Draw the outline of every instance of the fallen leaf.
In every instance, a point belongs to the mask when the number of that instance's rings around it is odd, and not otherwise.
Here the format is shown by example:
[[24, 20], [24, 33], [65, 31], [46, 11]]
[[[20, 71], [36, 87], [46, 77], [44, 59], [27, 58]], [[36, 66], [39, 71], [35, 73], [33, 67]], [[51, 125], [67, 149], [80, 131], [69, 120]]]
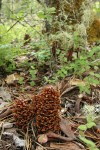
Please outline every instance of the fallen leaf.
[[72, 142], [68, 142], [70, 143], [50, 143], [50, 147], [58, 150], [87, 150], [84, 148], [80, 147], [76, 144]]
[[76, 86], [80, 85], [85, 86], [86, 84], [86, 82], [82, 80], [78, 79], [73, 79], [71, 80], [70, 81], [70, 85], [75, 85]]
[[12, 113], [12, 109], [10, 108], [9, 108], [4, 111], [4, 112], [0, 114], [0, 119], [2, 119], [6, 117]]
[[44, 148], [40, 146], [38, 146], [37, 145], [36, 150], [44, 150]]
[[80, 106], [82, 99], [83, 98], [79, 98], [76, 100], [75, 107], [75, 112], [78, 113], [80, 112]]
[[5, 108], [8, 104], [9, 106], [9, 103], [4, 101], [1, 99], [0, 100], [0, 113], [1, 115], [2, 111], [4, 111]]
[[25, 147], [25, 140], [24, 140], [13, 134], [13, 139], [16, 147], [19, 148]]
[[20, 76], [16, 73], [10, 75], [9, 74], [5, 80], [7, 84], [13, 84], [14, 82], [19, 80]]
[[13, 139], [13, 141], [16, 147], [18, 148], [25, 147], [25, 140], [24, 140], [20, 138], [16, 135], [13, 133], [5, 132], [2, 134], [3, 138], [8, 139]]
[[26, 56], [21, 56], [16, 59], [16, 60], [21, 63], [24, 63], [27, 59], [28, 61], [28, 57]]
[[74, 134], [74, 133], [71, 128], [71, 124], [69, 120], [67, 119], [65, 119], [61, 118], [60, 127], [63, 132], [64, 133], [66, 133], [64, 134], [73, 139], [76, 139], [75, 135]]
[[5, 129], [12, 128], [13, 127], [13, 123], [6, 122], [2, 122], [0, 125], [0, 127], [3, 127]]
[[[11, 100], [11, 96], [7, 90], [5, 89], [7, 88], [1, 87], [0, 88], [0, 101], [2, 98], [3, 101], [7, 101]], [[2, 102], [2, 100], [0, 103], [1, 106]]]

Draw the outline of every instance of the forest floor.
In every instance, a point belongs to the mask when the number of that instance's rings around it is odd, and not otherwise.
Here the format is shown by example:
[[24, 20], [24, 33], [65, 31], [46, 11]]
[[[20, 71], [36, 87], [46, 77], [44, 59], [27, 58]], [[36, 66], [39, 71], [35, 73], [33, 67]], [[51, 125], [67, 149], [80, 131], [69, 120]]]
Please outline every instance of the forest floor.
[[[46, 133], [37, 137], [33, 134], [33, 130], [30, 132], [25, 133], [20, 129], [18, 129], [16, 125], [12, 114], [11, 107], [12, 107], [14, 102], [18, 99], [20, 99], [24, 101], [31, 101], [34, 95], [38, 93], [44, 87], [38, 84], [38, 83], [34, 86], [33, 87], [29, 85], [29, 75], [27, 74], [27, 70], [26, 70], [21, 69], [20, 74], [16, 72], [10, 75], [7, 75], [4, 79], [3, 76], [0, 80], [0, 121], [0, 133], [1, 131], [0, 140], [0, 150], [20, 150], [24, 149], [29, 150], [78, 150], [84, 150], [88, 149], [92, 150], [93, 146], [94, 148], [93, 150], [97, 150], [96, 148], [98, 148], [99, 150], [100, 144], [100, 86], [96, 86], [92, 85], [91, 88], [91, 92], [90, 94], [82, 93], [81, 95], [78, 86], [79, 83], [84, 84], [80, 79], [77, 79], [73, 76], [68, 76], [66, 77], [61, 81], [55, 85], [54, 85], [60, 92], [61, 104], [61, 108], [60, 115], [61, 113], [62, 123], [63, 125], [59, 134], [50, 133], [49, 137], [50, 135], [52, 139], [53, 140], [49, 140], [45, 138], [49, 133]], [[85, 128], [87, 129], [81, 128], [83, 129], [77, 128], [81, 125], [86, 125], [89, 120], [85, 119], [88, 115], [88, 113], [91, 113], [91, 117], [92, 115], [96, 116], [96, 119], [91, 121], [90, 122], [90, 127]], [[20, 75], [24, 77], [24, 82], [20, 84], [18, 81]], [[82, 131], [83, 137], [83, 141], [81, 140], [79, 136]], [[71, 138], [73, 139], [68, 141], [67, 142], [66, 137]], [[95, 123], [96, 124], [92, 127], [91, 123]], [[63, 137], [65, 137], [66, 138], [64, 140]], [[89, 140], [88, 142], [86, 141]]]

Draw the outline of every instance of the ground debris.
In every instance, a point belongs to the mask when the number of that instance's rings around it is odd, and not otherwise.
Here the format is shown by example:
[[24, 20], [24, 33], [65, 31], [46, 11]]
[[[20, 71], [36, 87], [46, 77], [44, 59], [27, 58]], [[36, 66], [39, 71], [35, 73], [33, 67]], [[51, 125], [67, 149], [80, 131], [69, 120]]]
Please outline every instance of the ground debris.
[[[51, 131], [45, 133], [40, 135], [37, 135], [36, 128], [32, 127], [32, 122], [28, 124], [27, 132], [26, 134], [21, 131], [21, 129], [18, 129], [15, 124], [14, 119], [10, 118], [13, 116], [9, 117], [8, 116], [13, 113], [12, 112], [12, 104], [11, 102], [7, 102], [7, 106], [5, 103], [4, 107], [1, 107], [1, 112], [0, 117], [1, 121], [0, 123], [1, 133], [0, 150], [5, 150], [7, 149], [12, 150], [16, 150], [18, 146], [19, 147], [23, 148], [25, 147], [29, 150], [86, 150], [86, 145], [82, 143], [79, 139], [79, 131], [77, 130], [80, 125], [82, 125], [86, 124], [86, 117], [84, 112], [86, 112], [85, 108], [92, 107], [95, 114], [96, 114], [96, 118], [95, 120], [96, 126], [91, 129], [86, 131], [85, 133], [85, 137], [95, 142], [98, 148], [100, 145], [99, 141], [100, 139], [100, 116], [99, 118], [100, 112], [100, 87], [96, 87], [92, 86], [91, 90], [91, 94], [82, 93], [81, 95], [78, 87], [78, 83], [84, 84], [83, 83], [83, 81], [75, 79], [73, 80], [72, 76], [67, 78], [60, 83], [57, 86], [58, 91], [60, 92], [61, 104], [61, 112], [59, 112], [59, 115], [61, 119], [60, 126], [60, 132], [58, 133]], [[10, 88], [10, 97], [6, 96], [6, 92], [5, 92], [3, 97], [2, 92], [1, 93], [1, 105], [5, 102], [6, 104], [5, 99], [13, 98], [12, 99], [13, 102], [17, 99], [28, 101], [30, 103], [35, 94], [37, 94], [41, 88], [42, 87], [32, 87], [28, 84], [27, 83], [27, 79], [24, 87], [23, 87], [16, 83], [17, 84], [9, 84], [7, 92]], [[1, 92], [2, 91], [5, 91], [5, 88], [1, 88]], [[26, 80], [27, 78], [27, 73], [25, 76]]]
[[72, 142], [68, 142], [70, 143], [59, 143], [61, 144], [57, 143], [52, 143], [51, 142], [50, 147], [55, 149], [56, 150], [87, 150], [85, 148], [81, 148], [85, 146], [81, 145], [80, 146]]

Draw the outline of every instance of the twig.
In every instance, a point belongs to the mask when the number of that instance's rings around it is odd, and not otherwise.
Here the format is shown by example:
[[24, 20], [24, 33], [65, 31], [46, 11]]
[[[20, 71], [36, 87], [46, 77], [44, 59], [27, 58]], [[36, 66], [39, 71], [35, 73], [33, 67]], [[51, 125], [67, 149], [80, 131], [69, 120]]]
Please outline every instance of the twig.
[[[8, 32], [18, 23], [20, 22], [21, 18], [17, 18], [15, 19], [20, 19], [16, 21], [7, 31]], [[27, 14], [23, 17], [25, 17], [29, 14]]]
[[98, 59], [97, 60], [90, 62], [92, 63], [96, 63], [94, 62], [100, 61], [100, 59]]
[[34, 140], [33, 140], [37, 145], [46, 150], [48, 149], [46, 148], [39, 143]]
[[82, 144], [75, 141], [72, 141], [80, 147], [80, 148], [84, 149], [85, 148]]
[[74, 87], [71, 87], [65, 90], [61, 95], [62, 96], [66, 93], [67, 93], [76, 88], [78, 87], [76, 86], [72, 86]]
[[6, 150], [6, 146], [4, 142], [6, 142], [1, 140], [3, 148], [3, 150]]
[[4, 131], [3, 122], [1, 126], [2, 126], [2, 128], [0, 136], [0, 141], [2, 137], [2, 135]]
[[80, 104], [82, 100], [82, 98], [78, 98], [75, 105], [75, 109], [76, 113], [79, 113], [80, 109]]
[[76, 138], [73, 131], [71, 130], [71, 126], [69, 120], [67, 119], [68, 120], [61, 118], [60, 127], [62, 132], [67, 136], [68, 136], [68, 138], [72, 140], [76, 139]]
[[26, 143], [25, 144], [25, 148], [26, 150], [30, 150], [32, 146], [32, 142], [30, 137], [29, 136], [28, 132], [28, 128], [27, 126], [27, 131], [25, 135], [25, 139]]
[[9, 108], [4, 112], [1, 114], [0, 115], [0, 119], [2, 119], [11, 114], [12, 112], [11, 106], [10, 108]]
[[53, 139], [57, 139], [65, 141], [73, 141], [74, 139], [70, 137], [64, 137], [53, 132], [50, 131], [47, 133], [46, 134], [48, 138], [48, 142], [49, 141]]
[[33, 124], [32, 126], [33, 122], [32, 120], [31, 126], [32, 132], [35, 139], [36, 139], [36, 137], [33, 126]]
[[6, 31], [8, 32], [20, 21], [18, 20]]

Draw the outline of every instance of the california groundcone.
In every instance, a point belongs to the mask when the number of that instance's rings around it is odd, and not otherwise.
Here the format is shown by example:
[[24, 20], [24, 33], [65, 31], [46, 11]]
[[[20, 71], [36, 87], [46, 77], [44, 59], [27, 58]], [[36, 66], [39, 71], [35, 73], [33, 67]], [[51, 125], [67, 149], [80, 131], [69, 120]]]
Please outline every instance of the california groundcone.
[[14, 112], [14, 116], [16, 123], [17, 126], [22, 129], [26, 128], [28, 124], [31, 120], [35, 120], [34, 126], [37, 128], [37, 132], [38, 134], [43, 133], [45, 133], [49, 131], [58, 132], [60, 129], [60, 124], [59, 126], [60, 119], [59, 115], [60, 105], [60, 95], [58, 91], [52, 86], [48, 86], [44, 88], [43, 89], [39, 94], [38, 94], [34, 96], [31, 104], [28, 104], [27, 100], [26, 102], [24, 102], [19, 100], [15, 102], [13, 112]]
[[16, 123], [15, 123], [17, 127], [23, 130], [24, 131], [26, 131], [28, 123], [33, 119], [34, 113], [32, 108], [28, 102], [29, 101], [16, 100], [13, 106], [13, 116], [15, 120]]
[[36, 114], [36, 124], [38, 131], [38, 133], [44, 133], [48, 131], [52, 131], [56, 132], [60, 130], [59, 122], [60, 122], [59, 114], [60, 106], [60, 96], [59, 92], [55, 89], [54, 88], [53, 86], [47, 86], [49, 87], [45, 87], [41, 92], [41, 93], [38, 94], [36, 100], [37, 98]]

